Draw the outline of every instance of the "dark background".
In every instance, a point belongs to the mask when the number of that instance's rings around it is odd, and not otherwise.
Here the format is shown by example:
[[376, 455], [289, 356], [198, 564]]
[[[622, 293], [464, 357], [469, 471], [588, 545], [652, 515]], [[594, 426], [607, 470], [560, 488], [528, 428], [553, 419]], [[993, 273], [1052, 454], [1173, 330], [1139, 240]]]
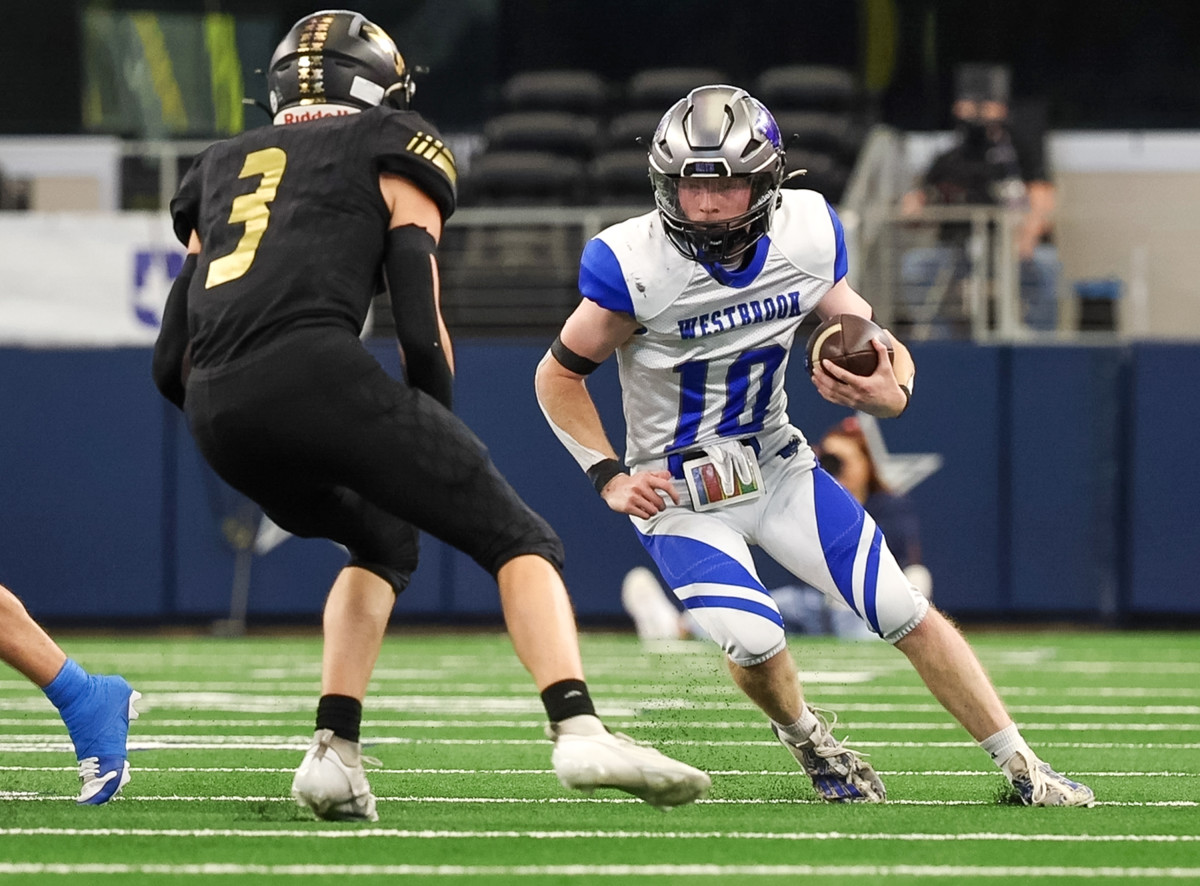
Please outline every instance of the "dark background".
[[[500, 83], [515, 72], [558, 67], [587, 67], [619, 84], [636, 71], [651, 67], [707, 65], [724, 69], [740, 86], [773, 65], [800, 63], [836, 64], [873, 77], [871, 106], [876, 118], [905, 129], [937, 129], [946, 126], [953, 66], [962, 61], [1003, 62], [1013, 66], [1014, 97], [1046, 99], [1051, 129], [1200, 128], [1200, 5], [1192, 0], [825, 0], [631, 0], [362, 0], [353, 6], [390, 32], [411, 64], [426, 64], [431, 72], [420, 81], [416, 106], [447, 131], [475, 130], [495, 110]], [[280, 0], [1, 0], [6, 44], [0, 56], [0, 134], [80, 133], [81, 76], [79, 17], [85, 7], [173, 12], [223, 12], [268, 23], [267, 32], [282, 36], [293, 21], [321, 7], [319, 2]], [[251, 97], [266, 94], [252, 70], [267, 63], [270, 45], [259, 59], [243, 59]]]

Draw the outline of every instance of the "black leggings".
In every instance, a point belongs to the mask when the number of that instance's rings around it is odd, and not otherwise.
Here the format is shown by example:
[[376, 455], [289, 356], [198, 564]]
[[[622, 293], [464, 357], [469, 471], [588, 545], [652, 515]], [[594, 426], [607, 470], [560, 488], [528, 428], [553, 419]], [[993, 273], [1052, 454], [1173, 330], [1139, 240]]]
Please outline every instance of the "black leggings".
[[351, 332], [330, 328], [298, 330], [247, 356], [214, 369], [194, 369], [187, 383], [186, 410], [194, 437], [206, 460], [226, 482], [258, 503], [275, 523], [299, 537], [325, 537], [348, 547], [353, 563], [383, 576], [399, 593], [417, 566], [419, 528], [465, 552], [493, 576], [506, 562], [521, 554], [538, 554], [562, 570], [562, 543], [548, 524], [525, 504], [492, 463], [485, 446], [465, 424], [429, 396], [389, 376]]

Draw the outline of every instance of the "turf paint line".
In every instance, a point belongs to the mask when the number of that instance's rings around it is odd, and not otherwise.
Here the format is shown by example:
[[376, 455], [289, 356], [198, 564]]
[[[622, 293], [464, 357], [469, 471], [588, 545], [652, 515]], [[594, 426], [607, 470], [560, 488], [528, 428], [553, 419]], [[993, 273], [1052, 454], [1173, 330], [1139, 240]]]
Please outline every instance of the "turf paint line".
[[[147, 709], [234, 710], [277, 712], [296, 709], [307, 711], [315, 706], [311, 692], [290, 695], [265, 694], [262, 688], [240, 692], [210, 690], [154, 691], [139, 684]], [[373, 710], [399, 712], [442, 712], [465, 710], [475, 713], [542, 713], [541, 700], [530, 692], [518, 698], [456, 694], [434, 695], [406, 695], [372, 694], [370, 703]], [[732, 709], [753, 712], [754, 706], [745, 698], [732, 705], [729, 700], [698, 701], [689, 697], [657, 697], [644, 692], [630, 695], [605, 694], [602, 705], [609, 717], [619, 715], [612, 709], [629, 711], [625, 717], [640, 711], [685, 709], [723, 711]], [[1200, 705], [1087, 705], [1047, 704], [1043, 705], [1009, 705], [1013, 713], [1111, 716], [1200, 716]], [[941, 704], [931, 701], [926, 703], [848, 702], [838, 705], [839, 712], [928, 714], [945, 712]], [[48, 703], [43, 697], [30, 696], [0, 701], [0, 710], [46, 710]]]
[[[557, 797], [535, 798], [504, 797], [388, 796], [376, 795], [377, 803], [401, 803], [525, 805], [552, 804], [639, 804], [644, 801], [630, 797]], [[132, 803], [167, 801], [176, 802], [294, 803], [294, 798], [279, 796], [225, 796], [150, 795], [124, 798], [115, 802]], [[722, 805], [741, 806], [764, 805], [825, 805], [827, 801], [815, 797], [811, 798], [748, 798], [706, 799], [694, 801], [696, 805]], [[925, 806], [999, 806], [995, 800], [921, 800], [889, 799], [886, 805]], [[1187, 800], [1162, 801], [1096, 801], [1095, 807], [1198, 807], [1200, 802]], [[41, 802], [75, 800], [75, 795], [53, 796], [21, 791], [0, 791], [0, 800]]]
[[[131, 736], [127, 746], [132, 750], [213, 750], [223, 748], [239, 750], [307, 750], [311, 736], [251, 735], [229, 736], [191, 736], [169, 735]], [[464, 746], [473, 747], [536, 746], [549, 747], [545, 738], [418, 738], [406, 736], [374, 736], [361, 743], [366, 749], [393, 744], [397, 746]], [[5, 735], [4, 754], [59, 753], [72, 747], [65, 735]], [[1200, 743], [1122, 742], [1037, 742], [1038, 748], [1200, 750]], [[652, 742], [657, 747], [722, 748], [775, 748], [780, 742], [751, 740], [735, 741], [692, 740], [688, 738], [663, 738]], [[854, 748], [974, 748], [978, 745], [972, 741], [930, 742], [853, 740]], [[1036, 731], [1037, 726], [1025, 725], [1024, 732]], [[857, 724], [856, 729], [867, 729], [867, 724]]]
[[1200, 877], [1200, 868], [1167, 868], [1032, 866], [885, 865], [715, 865], [697, 864], [619, 865], [345, 865], [265, 865], [220, 863], [198, 864], [129, 864], [107, 863], [83, 864], [2, 862], [0, 874], [120, 875], [218, 876], [225, 875], [352, 877], [357, 876], [400, 876], [423, 877], [448, 876], [548, 876], [555, 877], [598, 876], [622, 877], [639, 876], [773, 877], [786, 876], [873, 877], [887, 876], [920, 878], [943, 877], [982, 877], [1011, 879], [1031, 877], [1086, 879], [1131, 879], [1154, 878], [1189, 879]]
[[[1001, 697], [1056, 697], [1200, 699], [1200, 687], [1069, 687], [1057, 688], [1014, 686], [999, 686]], [[929, 697], [929, 690], [922, 685], [894, 686], [858, 683], [849, 685], [831, 684], [822, 688], [821, 697], [876, 695], [890, 697]], [[445, 673], [438, 673], [437, 678], [424, 681], [425, 686], [443, 682], [453, 686], [456, 694], [494, 695], [500, 693], [526, 697], [531, 691], [528, 683], [464, 683]], [[194, 691], [202, 688], [207, 691], [245, 691], [248, 681], [210, 683], [205, 681], [137, 681], [137, 689], [160, 692]], [[611, 696], [651, 697], [684, 693], [680, 684], [605, 684], [599, 688], [606, 699]], [[736, 700], [745, 698], [732, 683], [713, 686], [687, 686], [687, 697], [705, 696], [726, 697]], [[273, 692], [291, 691], [311, 694], [319, 690], [318, 675], [311, 682], [280, 685], [266, 685], [268, 681], [252, 677], [256, 685], [265, 686]], [[14, 680], [0, 680], [0, 691], [14, 691], [22, 698], [29, 693], [29, 682]], [[385, 683], [376, 671], [372, 678], [372, 693]], [[43, 706], [50, 709], [47, 701]]]
[[[554, 769], [407, 768], [372, 768], [369, 774], [409, 775], [554, 775]], [[262, 773], [275, 774], [294, 773], [296, 767], [156, 767], [138, 766], [130, 770], [139, 773], [185, 774], [206, 773]], [[1071, 775], [1078, 777], [1156, 778], [1161, 777], [1188, 778], [1200, 778], [1200, 772], [1174, 771], [1083, 771], [1071, 769]], [[879, 776], [910, 776], [917, 777], [940, 776], [986, 777], [997, 774], [999, 770], [893, 770], [877, 769]], [[726, 777], [808, 777], [802, 770], [709, 770], [708, 775]], [[22, 766], [0, 765], [0, 771], [23, 772], [76, 772], [77, 766]]]
[[670, 840], [715, 839], [778, 841], [1018, 842], [1083, 843], [1200, 843], [1200, 835], [1148, 834], [1119, 834], [1111, 835], [981, 832], [957, 833], [854, 833], [834, 831], [817, 832], [687, 831], [563, 830], [454, 830], [370, 828], [347, 830], [279, 829], [65, 828], [38, 827], [34, 828], [0, 828], [0, 836], [133, 837], [214, 838], [284, 838], [359, 839], [368, 838], [433, 839], [520, 839], [543, 840], [576, 839], [666, 839]]

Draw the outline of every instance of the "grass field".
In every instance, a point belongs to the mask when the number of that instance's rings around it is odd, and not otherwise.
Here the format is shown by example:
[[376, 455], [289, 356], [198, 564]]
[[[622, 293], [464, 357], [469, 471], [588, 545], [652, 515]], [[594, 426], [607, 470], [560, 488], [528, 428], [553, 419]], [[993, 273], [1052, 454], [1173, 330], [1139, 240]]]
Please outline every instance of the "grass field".
[[711, 772], [714, 786], [708, 800], [664, 814], [613, 791], [587, 798], [566, 793], [552, 775], [540, 701], [502, 633], [399, 634], [388, 637], [364, 716], [364, 740], [383, 766], [368, 771], [381, 814], [375, 825], [317, 823], [289, 800], [290, 778], [308, 743], [317, 693], [320, 649], [317, 637], [58, 638], [71, 655], [92, 671], [122, 672], [144, 695], [130, 739], [133, 780], [116, 801], [98, 808], [74, 806], [75, 765], [64, 728], [44, 697], [12, 671], [0, 675], [0, 713], [6, 737], [0, 755], [0, 878], [6, 882], [150, 884], [212, 878], [213, 883], [343, 880], [354, 883], [765, 882], [766, 878], [817, 875], [832, 883], [1014, 881], [1200, 882], [1200, 633], [975, 633], [972, 640], [1031, 744], [1056, 767], [1092, 785], [1099, 801], [1092, 809], [1029, 809], [1002, 802], [1006, 783], [987, 757], [929, 696], [899, 653], [880, 642], [794, 641], [809, 700], [839, 712], [838, 734], [869, 754], [890, 790], [887, 805], [825, 805], [728, 679], [716, 648], [700, 641], [647, 651], [625, 633], [587, 633], [582, 640], [593, 694], [608, 724]]

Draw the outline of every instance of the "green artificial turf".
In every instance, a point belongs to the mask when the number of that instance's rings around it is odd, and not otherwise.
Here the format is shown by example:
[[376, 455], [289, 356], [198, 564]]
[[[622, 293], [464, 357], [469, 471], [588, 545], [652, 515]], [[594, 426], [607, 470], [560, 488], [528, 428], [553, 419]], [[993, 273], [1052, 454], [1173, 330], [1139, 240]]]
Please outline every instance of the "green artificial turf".
[[92, 672], [121, 672], [144, 694], [130, 737], [133, 780], [107, 807], [75, 807], [75, 763], [63, 726], [41, 694], [11, 670], [0, 675], [0, 715], [7, 738], [0, 752], [0, 881], [30, 883], [212, 883], [346, 882], [527, 883], [739, 883], [808, 876], [834, 883], [907, 882], [1200, 882], [1200, 634], [1048, 632], [975, 633], [971, 639], [1030, 743], [1053, 767], [1093, 786], [1099, 802], [1091, 809], [1031, 809], [1011, 804], [1000, 772], [928, 694], [901, 654], [883, 643], [795, 638], [792, 644], [811, 703], [838, 713], [837, 735], [868, 754], [890, 791], [887, 805], [823, 804], [755, 710], [733, 688], [716, 648], [699, 640], [648, 648], [626, 633], [584, 633], [583, 649], [591, 690], [608, 725], [711, 772], [714, 788], [706, 801], [665, 814], [611, 790], [589, 798], [563, 790], [553, 775], [538, 696], [502, 633], [400, 633], [388, 636], [364, 712], [363, 742], [383, 766], [367, 770], [381, 813], [376, 825], [315, 822], [289, 799], [290, 778], [309, 740], [319, 685], [320, 640], [316, 637], [58, 638], [69, 653]]

